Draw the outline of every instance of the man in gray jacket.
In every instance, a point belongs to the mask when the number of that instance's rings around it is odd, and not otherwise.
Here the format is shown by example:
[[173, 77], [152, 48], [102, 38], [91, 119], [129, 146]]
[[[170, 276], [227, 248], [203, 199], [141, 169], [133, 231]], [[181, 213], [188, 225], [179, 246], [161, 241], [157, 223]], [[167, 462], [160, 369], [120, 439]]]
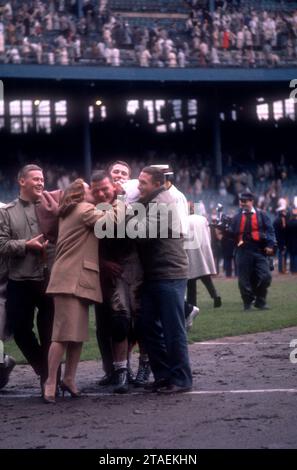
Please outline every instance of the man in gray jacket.
[[144, 228], [142, 235], [138, 240], [140, 257], [144, 273], [141, 319], [144, 339], [155, 381], [151, 387], [152, 391], [157, 391], [161, 393], [172, 393], [189, 391], [192, 386], [192, 377], [188, 353], [187, 337], [185, 328], [184, 305], [184, 298], [188, 273], [188, 260], [183, 244], [183, 240], [180, 217], [176, 208], [176, 201], [164, 185], [164, 174], [159, 168], [145, 167], [139, 175], [140, 202], [144, 205], [146, 213], [145, 220], [139, 221]]
[[[6, 310], [5, 306], [6, 298], [7, 276], [7, 265], [4, 259], [0, 256], [0, 389], [4, 388], [7, 384], [9, 380], [9, 376], [14, 367], [16, 363], [14, 359], [10, 356], [4, 353], [4, 342], [7, 336], [6, 333]], [[0, 212], [2, 209], [6, 204], [0, 203]]]
[[[6, 259], [8, 267], [7, 300], [7, 318], [9, 330], [13, 335], [16, 343], [29, 363], [40, 378], [42, 384], [47, 376], [47, 355], [51, 337], [53, 314], [53, 300], [45, 295], [45, 291], [48, 278], [47, 266], [48, 262], [47, 255], [48, 242], [41, 231], [41, 224], [37, 214], [37, 208], [43, 195], [44, 181], [42, 169], [36, 165], [26, 165], [19, 173], [18, 178], [20, 193], [18, 198], [4, 207], [0, 214], [0, 256]], [[35, 311], [36, 307], [38, 309], [37, 320], [37, 326], [39, 337], [39, 342], [33, 330]]]

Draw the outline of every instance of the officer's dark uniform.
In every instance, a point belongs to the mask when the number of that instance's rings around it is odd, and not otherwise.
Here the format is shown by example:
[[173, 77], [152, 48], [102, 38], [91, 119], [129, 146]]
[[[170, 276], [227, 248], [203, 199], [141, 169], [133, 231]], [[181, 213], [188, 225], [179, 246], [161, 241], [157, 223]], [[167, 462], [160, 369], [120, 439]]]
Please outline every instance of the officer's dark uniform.
[[274, 230], [269, 218], [264, 212], [253, 208], [250, 213], [245, 213], [242, 209], [233, 217], [230, 227], [230, 232], [235, 239], [236, 244], [235, 259], [238, 272], [238, 277], [239, 287], [245, 310], [251, 309], [252, 302], [255, 301], [254, 306], [260, 309], [266, 309], [266, 300], [267, 290], [271, 283], [271, 275], [268, 260], [264, 250], [265, 247], [275, 249], [276, 243]]

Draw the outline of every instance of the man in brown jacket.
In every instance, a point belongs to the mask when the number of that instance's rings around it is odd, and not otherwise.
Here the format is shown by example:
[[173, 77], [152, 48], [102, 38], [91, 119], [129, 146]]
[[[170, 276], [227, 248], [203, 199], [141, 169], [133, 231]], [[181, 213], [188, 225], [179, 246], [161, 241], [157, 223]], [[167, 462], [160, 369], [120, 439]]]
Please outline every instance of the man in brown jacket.
[[[115, 238], [103, 238], [100, 242], [100, 255], [101, 279], [104, 301], [103, 305], [96, 307], [97, 338], [102, 357], [105, 373], [109, 374], [105, 379], [105, 384], [113, 383], [115, 393], [127, 393], [129, 388], [128, 364], [129, 346], [131, 333], [135, 328], [140, 312], [140, 288], [142, 284], [143, 276], [134, 241], [125, 237]], [[110, 174], [104, 171], [93, 172], [91, 185], [92, 193], [96, 203], [103, 203], [112, 204], [117, 198], [116, 188]]]

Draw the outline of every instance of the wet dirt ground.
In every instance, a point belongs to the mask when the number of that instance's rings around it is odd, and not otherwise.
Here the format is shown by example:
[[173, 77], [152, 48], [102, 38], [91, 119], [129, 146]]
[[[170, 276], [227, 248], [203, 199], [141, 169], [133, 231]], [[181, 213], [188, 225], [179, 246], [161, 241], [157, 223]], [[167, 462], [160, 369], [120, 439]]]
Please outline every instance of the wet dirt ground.
[[[141, 389], [132, 388], [128, 394], [117, 396], [108, 387], [99, 387], [96, 382], [102, 374], [101, 365], [94, 361], [80, 363], [78, 374], [78, 384], [84, 395], [81, 399], [58, 398], [56, 405], [47, 405], [41, 402], [38, 381], [29, 367], [20, 365], [13, 370], [9, 384], [0, 393], [0, 414], [1, 424], [0, 449], [222, 449], [288, 449], [297, 447], [296, 423], [297, 419], [297, 365], [290, 362], [289, 357], [293, 350], [289, 343], [297, 337], [297, 327], [278, 331], [233, 337], [189, 345], [194, 381], [193, 392], [168, 396], [145, 392]], [[136, 354], [133, 358], [133, 364], [136, 371], [137, 359]]]

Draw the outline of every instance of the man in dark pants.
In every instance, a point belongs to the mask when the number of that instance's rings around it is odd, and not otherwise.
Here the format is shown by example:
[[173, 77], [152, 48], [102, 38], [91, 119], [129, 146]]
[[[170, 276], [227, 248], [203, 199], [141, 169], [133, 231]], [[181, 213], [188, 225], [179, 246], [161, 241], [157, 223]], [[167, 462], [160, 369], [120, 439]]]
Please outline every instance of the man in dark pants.
[[[144, 281], [142, 299], [141, 319], [143, 335], [155, 381], [152, 385], [152, 391], [163, 393], [171, 393], [184, 392], [190, 390], [192, 386], [192, 376], [189, 360], [184, 311], [184, 299], [188, 274], [188, 260], [183, 244], [184, 240], [181, 234], [181, 226], [176, 201], [164, 185], [165, 181], [163, 172], [157, 168], [145, 167], [139, 175], [139, 188], [141, 197], [139, 201], [143, 204], [144, 212], [138, 226], [143, 226], [142, 236], [138, 238], [140, 258], [144, 272]], [[180, 223], [173, 223], [174, 220]]]
[[280, 200], [279, 204], [276, 210], [277, 215], [273, 223], [275, 233], [278, 246], [278, 269], [279, 273], [286, 273], [286, 269], [288, 252], [288, 223], [290, 216], [287, 206], [286, 200]]
[[[135, 241], [126, 237], [118, 237], [115, 233], [111, 238], [105, 237], [101, 239], [99, 245], [101, 282], [103, 297], [103, 303], [98, 310], [96, 306], [97, 338], [102, 357], [104, 369], [107, 375], [106, 379], [110, 378], [114, 385], [113, 392], [118, 393], [126, 393], [129, 389], [129, 349], [132, 330], [136, 333], [140, 309], [140, 291], [143, 278], [142, 271], [136, 248]], [[93, 197], [96, 203], [113, 204], [117, 201], [116, 187], [110, 174], [104, 171], [93, 172], [91, 187]], [[141, 353], [143, 345], [139, 344]], [[112, 228], [117, 230], [116, 226]]]
[[[49, 255], [54, 253], [54, 245], [50, 248], [49, 241], [45, 240], [44, 229], [49, 230], [52, 225], [52, 218], [48, 215], [53, 213], [50, 209], [50, 203], [40, 202], [43, 197], [44, 181], [42, 169], [36, 165], [27, 165], [19, 171], [18, 180], [21, 193], [16, 200], [6, 205], [1, 211], [0, 238], [0, 255], [7, 259], [8, 267], [7, 302], [6, 306], [8, 326], [14, 337], [16, 343], [40, 379], [42, 384], [47, 377], [47, 355], [51, 339], [53, 316], [53, 300], [45, 295], [48, 274], [47, 267], [50, 262]], [[38, 340], [33, 330], [35, 313], [38, 308], [37, 319]], [[57, 225], [56, 214], [53, 219]]]
[[264, 212], [254, 208], [254, 196], [249, 192], [245, 192], [240, 195], [240, 211], [232, 219], [229, 233], [235, 238], [236, 246], [235, 262], [237, 266], [239, 287], [244, 306], [245, 311], [251, 310], [253, 306], [261, 310], [267, 310], [266, 300], [267, 290], [271, 283], [271, 276], [270, 269], [267, 257], [274, 254], [276, 243], [274, 231], [269, 218]]

